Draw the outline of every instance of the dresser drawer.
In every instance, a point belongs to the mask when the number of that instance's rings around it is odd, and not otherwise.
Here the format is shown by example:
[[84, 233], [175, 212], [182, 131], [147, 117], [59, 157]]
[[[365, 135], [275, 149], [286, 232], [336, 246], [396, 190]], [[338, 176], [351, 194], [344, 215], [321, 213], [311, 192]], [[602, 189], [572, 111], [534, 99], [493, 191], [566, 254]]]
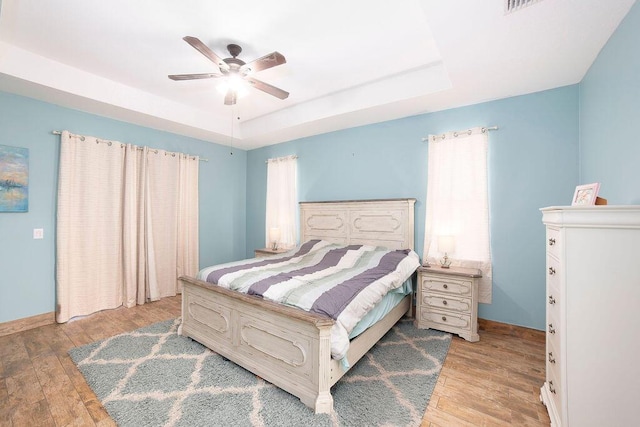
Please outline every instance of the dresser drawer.
[[444, 309], [450, 311], [466, 314], [470, 314], [472, 306], [471, 299], [469, 298], [441, 295], [434, 293], [424, 295], [422, 300], [423, 306], [438, 309]]
[[546, 310], [559, 311], [563, 303], [562, 298], [562, 293], [559, 284], [560, 281], [556, 279], [552, 280], [548, 280], [547, 287]]
[[550, 256], [547, 256], [546, 265], [546, 277], [547, 287], [553, 292], [559, 294], [561, 271], [562, 268], [558, 260]]
[[560, 248], [562, 243], [559, 229], [554, 228], [550, 227], [547, 227], [546, 234], [546, 252], [558, 259], [561, 252]]
[[560, 376], [558, 363], [552, 364], [547, 363], [547, 371], [546, 376], [551, 398], [552, 398], [553, 404], [558, 415], [560, 420], [564, 419], [563, 418], [563, 403], [562, 401], [564, 393], [564, 385]]
[[449, 331], [453, 328], [461, 330], [471, 330], [471, 319], [469, 315], [460, 314], [449, 312], [442, 310], [430, 309], [422, 308], [420, 311], [420, 320], [426, 323], [426, 326], [444, 330]]
[[554, 312], [547, 310], [546, 323], [545, 329], [548, 342], [553, 342], [554, 347], [559, 350], [560, 344], [563, 333], [561, 325], [557, 315], [559, 312]]
[[438, 292], [451, 295], [464, 296], [471, 296], [472, 292], [472, 283], [470, 280], [458, 279], [440, 276], [436, 276], [424, 275], [421, 284], [423, 293], [430, 292]]
[[[561, 365], [563, 364], [562, 355], [560, 351], [560, 342], [552, 338], [547, 335], [546, 346], [546, 356], [545, 354], [547, 373], [552, 369], [558, 370]], [[558, 385], [559, 383], [557, 380], [556, 382]]]

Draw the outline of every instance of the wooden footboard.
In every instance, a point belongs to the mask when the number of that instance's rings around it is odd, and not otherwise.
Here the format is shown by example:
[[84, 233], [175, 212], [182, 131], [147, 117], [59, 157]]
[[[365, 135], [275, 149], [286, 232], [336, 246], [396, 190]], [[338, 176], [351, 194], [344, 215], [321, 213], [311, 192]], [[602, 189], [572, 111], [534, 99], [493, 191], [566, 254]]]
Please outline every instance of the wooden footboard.
[[[339, 362], [331, 358], [330, 331], [334, 323], [332, 319], [229, 290], [189, 277], [180, 277], [183, 286], [182, 301], [182, 323], [177, 333], [190, 337], [282, 389], [294, 395], [317, 413], [330, 413], [333, 409], [333, 400], [329, 388], [345, 374]], [[408, 296], [381, 320], [352, 341], [346, 358], [352, 366], [405, 314], [410, 312], [412, 296]]]
[[183, 286], [182, 321], [179, 331], [181, 335], [190, 337], [248, 370], [297, 397], [317, 413], [331, 413], [333, 406], [333, 399], [330, 393], [331, 381], [331, 354], [330, 331], [334, 321], [325, 317], [222, 288], [190, 277], [180, 277]]

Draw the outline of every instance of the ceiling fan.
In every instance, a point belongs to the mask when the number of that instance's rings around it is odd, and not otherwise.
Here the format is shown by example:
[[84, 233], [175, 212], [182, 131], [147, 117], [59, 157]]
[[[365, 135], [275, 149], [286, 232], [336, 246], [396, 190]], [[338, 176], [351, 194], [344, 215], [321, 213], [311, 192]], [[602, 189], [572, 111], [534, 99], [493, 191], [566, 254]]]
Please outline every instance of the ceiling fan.
[[286, 63], [285, 57], [278, 52], [274, 52], [247, 63], [236, 57], [241, 53], [242, 49], [238, 44], [229, 44], [227, 48], [232, 58], [222, 59], [212, 51], [212, 50], [196, 37], [186, 36], [183, 39], [215, 64], [219, 69], [220, 73], [180, 74], [167, 76], [171, 79], [176, 81], [224, 77], [228, 79], [228, 87], [224, 101], [225, 105], [232, 105], [236, 103], [238, 92], [237, 84], [245, 81], [257, 89], [281, 99], [286, 99], [289, 95], [289, 93], [281, 89], [251, 77], [252, 73], [271, 68]]

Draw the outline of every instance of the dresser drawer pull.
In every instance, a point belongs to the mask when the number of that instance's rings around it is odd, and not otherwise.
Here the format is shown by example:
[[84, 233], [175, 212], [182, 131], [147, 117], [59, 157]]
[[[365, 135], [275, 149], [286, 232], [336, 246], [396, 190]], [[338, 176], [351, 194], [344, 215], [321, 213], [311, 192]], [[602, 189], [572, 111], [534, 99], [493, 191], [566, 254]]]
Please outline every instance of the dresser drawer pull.
[[445, 321], [446, 323], [447, 319], [446, 316], [442, 316], [442, 321]]
[[553, 354], [554, 353], [550, 352], [548, 354], [548, 361], [551, 363], [555, 364], [556, 362], [555, 357], [554, 359]]
[[554, 305], [556, 302], [557, 301], [553, 298], [554, 297], [550, 295], [549, 298], [549, 303], [550, 305]]
[[548, 272], [549, 270], [549, 275], [554, 275], [556, 272], [554, 268], [553, 267], [549, 267]]
[[555, 334], [556, 331], [551, 323], [550, 325], [549, 323], [548, 328], [548, 332], [551, 334]]
[[556, 394], [556, 390], [553, 386], [553, 381], [549, 381], [549, 389], [551, 393]]
[[443, 288], [445, 289], [448, 289], [448, 285], [446, 284], [447, 283], [443, 284]]
[[555, 245], [556, 241], [555, 238], [550, 238], [548, 239], [549, 245], [550, 246], [551, 246]]
[[447, 306], [448, 303], [447, 300], [443, 300], [442, 303], [444, 306]]

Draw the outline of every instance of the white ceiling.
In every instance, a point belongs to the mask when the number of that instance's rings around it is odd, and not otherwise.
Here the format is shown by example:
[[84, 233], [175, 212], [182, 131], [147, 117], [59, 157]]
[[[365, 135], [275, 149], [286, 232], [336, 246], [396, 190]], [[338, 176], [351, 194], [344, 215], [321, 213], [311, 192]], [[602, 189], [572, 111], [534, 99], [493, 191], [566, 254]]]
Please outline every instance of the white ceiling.
[[[504, 0], [269, 0], [46, 0], [0, 0], [0, 89], [113, 118], [227, 145], [249, 149], [321, 133], [466, 105], [578, 83], [635, 0], [543, 0], [512, 14], [504, 14]], [[252, 88], [234, 107], [223, 105], [224, 95], [216, 91], [217, 80], [171, 81], [167, 74], [218, 72], [215, 65], [181, 39], [188, 35], [199, 38], [223, 59], [229, 56], [225, 45], [236, 42], [244, 49], [239, 57], [247, 62], [274, 51], [284, 54], [288, 63], [255, 74], [257, 78], [291, 93], [284, 101]]]

